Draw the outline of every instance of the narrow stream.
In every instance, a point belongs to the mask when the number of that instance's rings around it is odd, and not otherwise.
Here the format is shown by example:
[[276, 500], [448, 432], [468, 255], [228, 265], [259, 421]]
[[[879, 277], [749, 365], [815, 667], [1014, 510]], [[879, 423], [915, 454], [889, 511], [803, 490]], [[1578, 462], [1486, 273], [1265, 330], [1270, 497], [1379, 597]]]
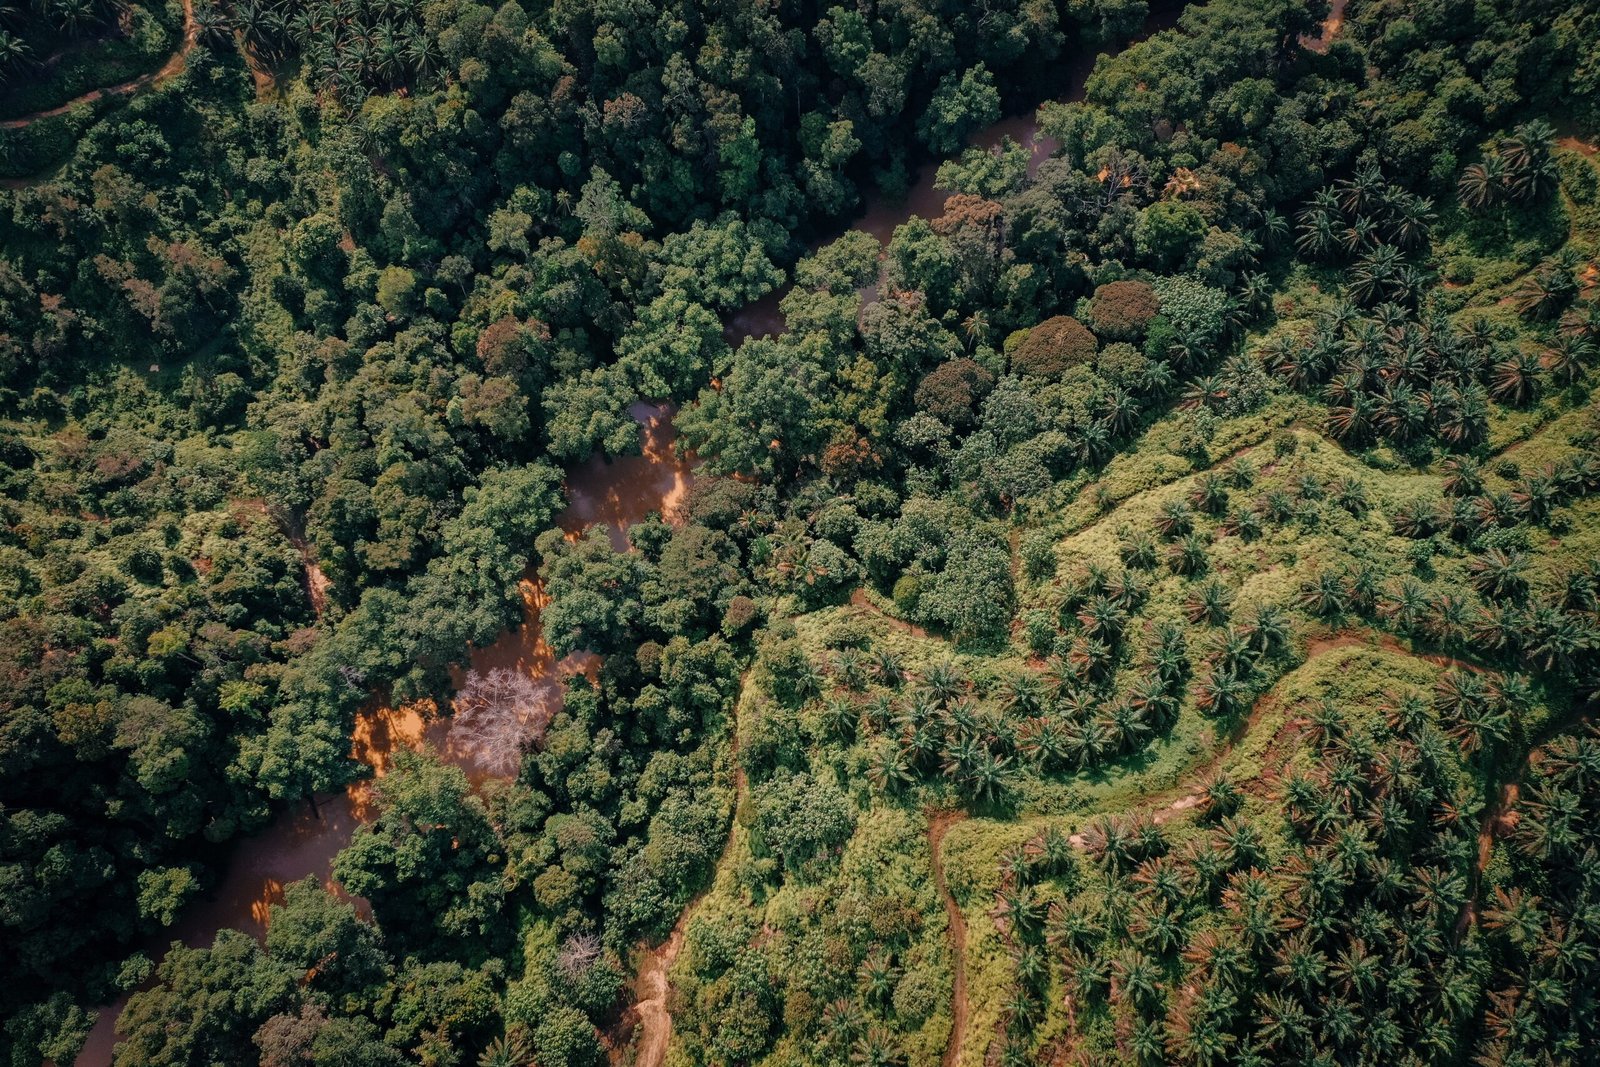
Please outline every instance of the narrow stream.
[[[237, 843], [220, 884], [209, 897], [184, 910], [177, 923], [150, 940], [145, 950], [157, 956], [173, 939], [191, 946], [210, 946], [219, 930], [229, 927], [262, 937], [270, 904], [282, 901], [285, 885], [314, 874], [332, 888], [331, 863], [369, 814], [370, 782], [362, 780], [343, 793], [330, 794], [286, 812], [264, 830]], [[573, 537], [597, 523], [606, 523], [617, 548], [626, 548], [626, 528], [657, 511], [670, 520], [679, 515], [694, 477], [695, 458], [676, 454], [671, 407], [640, 403], [631, 412], [642, 426], [641, 454], [608, 460], [597, 455], [567, 471], [565, 486], [568, 504], [555, 521]], [[386, 772], [399, 748], [430, 744], [448, 761], [462, 767], [477, 782], [487, 777], [468, 752], [451, 747], [448, 719], [423, 706], [386, 707], [376, 702], [358, 713], [352, 740], [352, 756], [370, 765], [378, 777]], [[470, 652], [470, 669], [512, 668], [529, 675], [558, 694], [564, 677], [590, 668], [594, 658], [583, 653], [557, 661], [542, 637], [538, 615], [546, 599], [532, 571], [521, 582], [526, 611], [522, 623], [490, 645]], [[904, 199], [867, 194], [861, 215], [818, 245], [852, 228], [866, 231], [886, 247], [896, 227], [913, 216], [938, 218], [950, 193], [935, 187], [937, 164], [925, 161]], [[969, 144], [996, 150], [1007, 137], [1030, 149], [1029, 175], [1060, 146], [1051, 137], [1039, 136], [1037, 118], [1030, 113], [1009, 116], [973, 134]], [[787, 286], [729, 315], [724, 332], [730, 343], [783, 332], [785, 324], [778, 306]], [[127, 1002], [126, 996], [103, 1008], [74, 1067], [108, 1067], [117, 1038], [113, 1024]], [[1099, 55], [1090, 53], [1065, 63], [1066, 101], [1082, 99], [1085, 80]], [[1145, 24], [1144, 35], [1175, 25], [1182, 4], [1159, 4]], [[868, 287], [863, 298], [875, 299], [875, 287]]]

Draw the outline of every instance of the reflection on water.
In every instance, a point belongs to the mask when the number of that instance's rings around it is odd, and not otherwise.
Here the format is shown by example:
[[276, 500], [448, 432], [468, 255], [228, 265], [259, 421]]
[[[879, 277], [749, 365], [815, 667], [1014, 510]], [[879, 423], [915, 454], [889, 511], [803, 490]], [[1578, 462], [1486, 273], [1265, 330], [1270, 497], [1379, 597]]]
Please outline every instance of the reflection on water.
[[[262, 831], [238, 842], [214, 893], [184, 910], [176, 924], [143, 946], [156, 959], [174, 939], [194, 947], [211, 946], [219, 929], [239, 929], [258, 937], [264, 934], [270, 905], [283, 901], [285, 885], [316, 875], [331, 891], [343, 893], [332, 877], [333, 857], [348, 844], [356, 828], [372, 817], [372, 782], [359, 780], [342, 793], [323, 795], [283, 813]], [[607, 523], [615, 546], [626, 549], [626, 527], [657, 511], [670, 521], [680, 521], [693, 476], [694, 457], [675, 450], [671, 407], [637, 404], [631, 412], [641, 425], [642, 453], [609, 461], [596, 456], [568, 471], [565, 487], [569, 505], [555, 519], [573, 537], [597, 522]], [[476, 786], [491, 776], [476, 763], [472, 749], [452, 743], [449, 718], [440, 715], [431, 700], [395, 706], [374, 700], [357, 713], [352, 734], [352, 757], [369, 765], [377, 778], [388, 772], [400, 750], [430, 744], [445, 760], [461, 767]], [[519, 582], [525, 609], [523, 620], [491, 645], [469, 651], [469, 667], [480, 672], [506, 667], [531, 676], [559, 702], [562, 678], [575, 673], [596, 674], [599, 657], [580, 652], [557, 661], [542, 636], [538, 615], [549, 600], [532, 570]], [[107, 1067], [117, 1038], [113, 1024], [128, 1000], [125, 996], [102, 1010], [75, 1067]], [[365, 900], [355, 900], [359, 912], [367, 913]]]
[[596, 454], [567, 473], [568, 506], [556, 520], [572, 536], [599, 522], [608, 525], [614, 543], [619, 550], [628, 548], [624, 528], [659, 510], [670, 522], [679, 518], [685, 503], [695, 461], [692, 454], [678, 455], [674, 450], [673, 408], [636, 402], [629, 411], [640, 425], [641, 454], [608, 460]]
[[[218, 929], [231, 927], [262, 935], [269, 905], [282, 901], [284, 885], [314, 874], [337, 892], [331, 876], [332, 859], [371, 812], [371, 783], [357, 782], [344, 793], [320, 797], [281, 816], [264, 831], [239, 842], [214, 896], [185, 910], [178, 923], [145, 949], [156, 956], [173, 938], [195, 946], [211, 944]], [[568, 471], [565, 486], [569, 504], [556, 521], [572, 537], [597, 523], [605, 523], [616, 548], [627, 549], [626, 527], [658, 511], [670, 521], [681, 521], [696, 459], [674, 449], [673, 408], [640, 403], [629, 409], [641, 426], [641, 454], [607, 460], [597, 455]], [[370, 765], [377, 777], [389, 771], [398, 750], [428, 743], [480, 784], [488, 775], [473, 763], [471, 752], [450, 743], [449, 723], [428, 701], [391, 708], [375, 702], [358, 713], [352, 737], [352, 756]], [[594, 675], [600, 660], [583, 652], [556, 661], [542, 636], [538, 615], [548, 599], [532, 571], [520, 582], [526, 611], [522, 622], [491, 645], [470, 651], [470, 668], [482, 672], [503, 667], [528, 673], [559, 698], [561, 678], [579, 672]], [[937, 164], [926, 162], [903, 197], [868, 196], [854, 225], [887, 246], [895, 228], [914, 214], [931, 220], [942, 215], [949, 192], [936, 187]], [[1039, 135], [1034, 114], [1010, 116], [972, 135], [970, 144], [995, 150], [1006, 137], [1030, 149], [1030, 175], [1060, 146], [1051, 138]], [[781, 334], [787, 328], [779, 306], [785, 287], [728, 315], [723, 333], [732, 346], [749, 337]], [[101, 1014], [75, 1067], [106, 1067], [115, 1041], [112, 1024], [126, 1002], [124, 997]], [[1096, 57], [1091, 53], [1066, 62], [1066, 100], [1079, 99]], [[1159, 3], [1146, 23], [1145, 34], [1174, 25], [1181, 3]], [[864, 303], [878, 298], [876, 285], [863, 289]]]

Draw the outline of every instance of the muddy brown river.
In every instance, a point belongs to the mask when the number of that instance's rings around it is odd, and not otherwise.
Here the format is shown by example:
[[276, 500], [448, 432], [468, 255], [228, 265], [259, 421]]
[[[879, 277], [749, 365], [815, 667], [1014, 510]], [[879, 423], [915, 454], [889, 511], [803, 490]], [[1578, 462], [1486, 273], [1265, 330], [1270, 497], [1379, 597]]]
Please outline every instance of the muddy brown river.
[[[239, 841], [213, 894], [184, 910], [177, 923], [145, 947], [155, 954], [175, 939], [191, 946], [209, 946], [220, 929], [231, 928], [262, 936], [270, 904], [281, 901], [285, 885], [313, 874], [337, 891], [330, 874], [333, 860], [368, 814], [371, 782], [362, 781], [342, 793], [326, 795], [284, 813], [263, 831]], [[657, 511], [670, 520], [677, 516], [693, 480], [695, 460], [675, 450], [671, 408], [638, 403], [632, 412], [642, 427], [641, 454], [609, 460], [597, 456], [568, 470], [565, 485], [568, 504], [556, 522], [573, 537], [597, 523], [606, 523], [617, 547], [626, 548], [626, 528]], [[477, 782], [487, 777], [473, 762], [472, 755], [450, 745], [449, 721], [427, 706], [388, 707], [376, 703], [359, 711], [352, 739], [352, 756], [370, 765], [377, 777], [388, 771], [395, 751], [428, 743]], [[526, 610], [522, 623], [487, 647], [471, 650], [470, 667], [481, 672], [503, 667], [517, 669], [558, 693], [564, 676], [591, 668], [593, 657], [579, 655], [556, 661], [542, 638], [538, 616], [545, 599], [534, 573], [521, 581]], [[886, 246], [895, 228], [913, 216], [937, 218], [950, 194], [935, 186], [936, 162], [923, 162], [905, 198], [892, 200], [870, 194], [852, 227], [869, 233]], [[993, 149], [1008, 137], [1031, 150], [1030, 174], [1059, 147], [1051, 138], [1038, 136], [1037, 119], [1031, 114], [1009, 116], [973, 134], [970, 144]], [[728, 316], [725, 333], [730, 342], [784, 332], [780, 289]], [[103, 1009], [74, 1067], [108, 1067], [117, 1038], [113, 1025], [126, 1002], [126, 996]], [[1090, 54], [1067, 63], [1065, 100], [1079, 99], [1096, 55]], [[1175, 24], [1178, 8], [1164, 6], [1147, 21], [1146, 34]], [[876, 290], [869, 286], [863, 297], [872, 300]]]

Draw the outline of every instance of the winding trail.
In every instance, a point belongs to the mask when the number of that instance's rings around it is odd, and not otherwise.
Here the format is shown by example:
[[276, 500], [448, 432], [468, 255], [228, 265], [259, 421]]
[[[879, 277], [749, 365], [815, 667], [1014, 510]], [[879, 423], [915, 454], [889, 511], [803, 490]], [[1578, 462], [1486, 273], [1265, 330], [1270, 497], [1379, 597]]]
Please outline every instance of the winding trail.
[[[1257, 697], [1248, 712], [1226, 738], [1202, 761], [1189, 769], [1181, 783], [1148, 796], [1139, 809], [1150, 813], [1153, 822], [1159, 826], [1182, 812], [1198, 807], [1204, 796], [1198, 785], [1220, 768], [1239, 743], [1252, 734], [1266, 712], [1278, 705], [1274, 690], [1289, 673], [1304, 668], [1323, 655], [1346, 648], [1364, 648], [1387, 651], [1425, 661], [1438, 666], [1481, 672], [1484, 668], [1476, 664], [1442, 654], [1420, 651], [1410, 647], [1393, 634], [1370, 627], [1347, 627], [1315, 635], [1308, 639], [1306, 656]], [[1069, 842], [1080, 851], [1086, 847], [1086, 838], [1081, 831], [1070, 835]], [[1295, 723], [1289, 722], [1284, 727], [1292, 729]]]
[[165, 82], [183, 71], [188, 56], [197, 43], [199, 27], [194, 17], [192, 0], [182, 0], [183, 16], [183, 34], [180, 46], [157, 70], [114, 85], [91, 90], [57, 106], [0, 122], [0, 129], [16, 129], [25, 128], [40, 120], [64, 114], [79, 104], [93, 101], [109, 95], [123, 95]]
[[1472, 872], [1470, 894], [1456, 923], [1455, 934], [1458, 941], [1479, 918], [1483, 875], [1491, 861], [1495, 842], [1515, 830], [1521, 817], [1517, 809], [1523, 783], [1546, 747], [1558, 738], [1574, 731], [1593, 720], [1593, 705], [1577, 705], [1567, 714], [1547, 724], [1529, 744], [1527, 752], [1516, 762], [1514, 772], [1501, 783], [1485, 809], [1477, 840], [1477, 848]]
[[941, 1061], [942, 1067], [957, 1067], [970, 1013], [965, 974], [966, 926], [963, 914], [949, 890], [943, 862], [942, 847], [944, 836], [950, 827], [966, 818], [965, 812], [945, 811], [931, 816], [928, 834], [931, 855], [931, 864], [936, 886], [947, 912], [950, 934], [950, 948], [953, 956], [952, 1029]]
[[[610, 1043], [608, 1054], [612, 1067], [619, 1067], [630, 1062], [627, 1057], [628, 1048], [633, 1048], [632, 1067], [661, 1067], [671, 1038], [672, 1022], [669, 1005], [670, 988], [669, 973], [683, 947], [687, 925], [706, 896], [715, 886], [718, 873], [730, 863], [735, 844], [735, 825], [748, 793], [746, 774], [737, 759], [737, 697], [732, 729], [733, 781], [735, 796], [727, 838], [706, 887], [685, 906], [668, 937], [658, 947], [643, 949], [633, 987], [634, 1003], [623, 1016], [620, 1037]], [[634, 1024], [630, 1043], [627, 1026], [631, 1018]], [[744, 687], [744, 678], [740, 679], [740, 694]]]

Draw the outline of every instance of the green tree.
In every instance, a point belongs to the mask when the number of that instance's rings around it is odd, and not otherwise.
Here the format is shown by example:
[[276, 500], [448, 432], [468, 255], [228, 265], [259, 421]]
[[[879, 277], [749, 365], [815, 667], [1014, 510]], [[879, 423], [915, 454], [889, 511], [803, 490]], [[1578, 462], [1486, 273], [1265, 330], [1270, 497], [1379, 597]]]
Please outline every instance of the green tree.
[[155, 1064], [206, 1067], [213, 1064], [254, 1062], [256, 1052], [250, 1038], [268, 1018], [291, 1007], [296, 998], [295, 978], [289, 968], [269, 958], [251, 937], [232, 930], [222, 930], [210, 949], [193, 949], [175, 942], [157, 969], [157, 986], [133, 994], [117, 1025], [125, 1040], [118, 1045], [114, 1061], [117, 1067], [142, 1067]]
[[950, 155], [963, 147], [968, 136], [974, 131], [997, 120], [1000, 116], [1000, 96], [991, 73], [984, 65], [978, 64], [960, 73], [950, 72], [941, 79], [917, 125], [918, 135], [926, 147], [937, 155]]

